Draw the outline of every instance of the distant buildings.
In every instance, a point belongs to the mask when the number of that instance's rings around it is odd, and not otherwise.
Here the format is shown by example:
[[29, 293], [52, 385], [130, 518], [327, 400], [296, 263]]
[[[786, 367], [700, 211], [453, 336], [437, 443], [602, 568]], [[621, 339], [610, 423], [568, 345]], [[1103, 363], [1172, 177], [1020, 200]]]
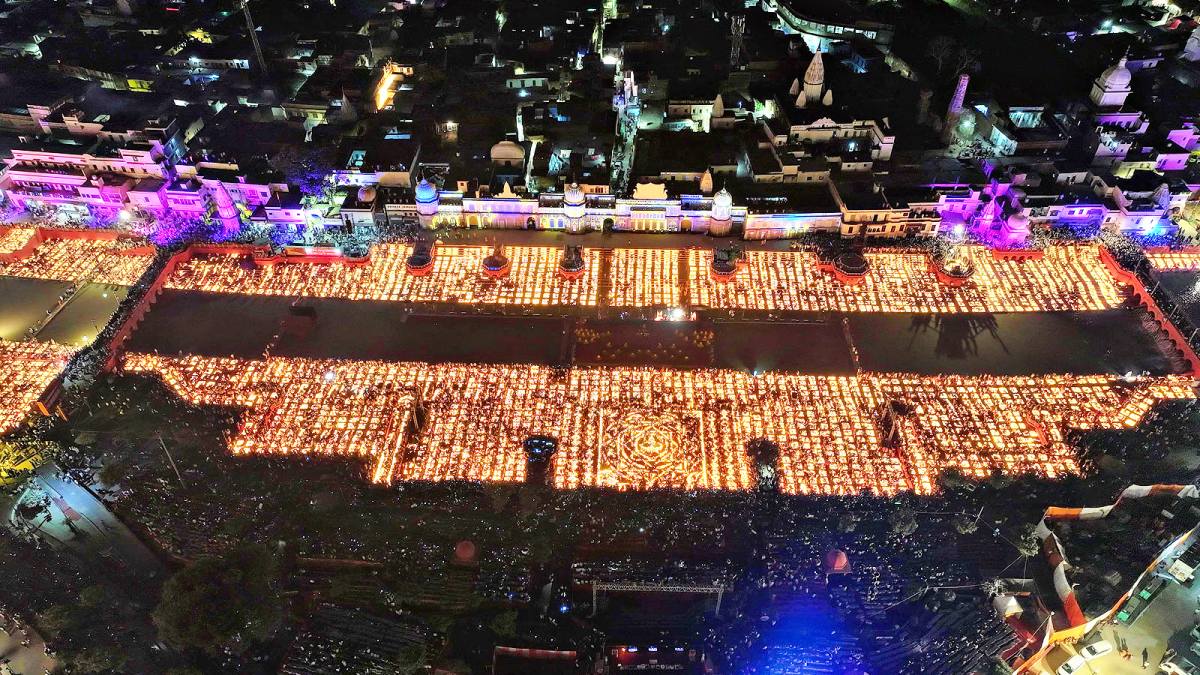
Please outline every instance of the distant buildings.
[[[0, 189], [15, 203], [78, 213], [114, 208], [201, 217], [234, 212], [238, 222], [359, 229], [415, 221], [430, 227], [513, 227], [558, 230], [688, 231], [766, 239], [822, 232], [869, 238], [976, 236], [1001, 245], [1021, 245], [1033, 232], [1052, 227], [1152, 235], [1173, 233], [1200, 185], [1193, 159], [1200, 141], [1187, 96], [1175, 88], [1162, 97], [1142, 84], [1186, 83], [1200, 61], [1200, 29], [1164, 24], [1078, 90], [1044, 101], [948, 69], [936, 78], [880, 15], [840, 0], [748, 2], [733, 31], [733, 16], [716, 7], [651, 0], [648, 5], [567, 3], [534, 14], [511, 7], [481, 14], [452, 3], [392, 3], [365, 20], [322, 8], [329, 25], [296, 26], [269, 16], [256, 18], [266, 69], [259, 66], [241, 14], [171, 12], [133, 1], [77, 7], [90, 39], [64, 39], [37, 22], [0, 25], [0, 59], [22, 59], [0, 88]], [[321, 198], [286, 184], [280, 173], [301, 158], [320, 158], [304, 169], [310, 183], [327, 176], [333, 192]], [[990, 53], [978, 67], [988, 74]]]

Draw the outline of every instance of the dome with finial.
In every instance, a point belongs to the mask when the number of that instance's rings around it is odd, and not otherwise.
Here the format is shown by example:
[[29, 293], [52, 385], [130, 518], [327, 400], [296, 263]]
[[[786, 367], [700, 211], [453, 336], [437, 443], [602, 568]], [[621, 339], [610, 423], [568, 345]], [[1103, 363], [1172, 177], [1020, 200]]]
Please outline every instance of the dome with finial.
[[357, 200], [362, 203], [373, 203], [377, 195], [376, 187], [367, 185], [369, 186], [361, 186], [357, 193]]
[[423, 177], [415, 188], [415, 200], [420, 203], [429, 203], [438, 200], [438, 188]]
[[732, 196], [723, 186], [714, 196], [713, 199], [714, 206], [720, 206], [727, 207], [732, 206], [733, 201]]
[[582, 205], [585, 201], [585, 195], [578, 183], [572, 182], [566, 186], [564, 193], [564, 203], [570, 205]]
[[1123, 55], [1118, 63], [1110, 67], [1103, 72], [1098, 79], [1098, 83], [1107, 91], [1129, 89], [1132, 78], [1132, 73], [1127, 67], [1127, 58]]

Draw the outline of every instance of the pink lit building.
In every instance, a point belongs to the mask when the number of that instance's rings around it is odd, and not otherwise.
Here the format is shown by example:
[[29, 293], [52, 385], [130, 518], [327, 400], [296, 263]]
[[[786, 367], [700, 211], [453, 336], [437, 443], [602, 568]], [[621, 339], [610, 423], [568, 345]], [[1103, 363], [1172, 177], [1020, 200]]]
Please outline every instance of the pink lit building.
[[191, 166], [173, 162], [170, 158], [172, 151], [157, 141], [135, 140], [118, 145], [106, 140], [89, 139], [87, 144], [54, 144], [30, 143], [14, 149], [0, 177], [0, 190], [18, 206], [48, 208], [81, 217], [95, 207], [138, 210], [151, 214], [173, 213], [200, 217], [211, 212], [234, 226], [242, 213], [250, 213], [267, 205], [277, 192], [286, 192], [287, 185], [251, 182], [233, 165], [211, 165]]

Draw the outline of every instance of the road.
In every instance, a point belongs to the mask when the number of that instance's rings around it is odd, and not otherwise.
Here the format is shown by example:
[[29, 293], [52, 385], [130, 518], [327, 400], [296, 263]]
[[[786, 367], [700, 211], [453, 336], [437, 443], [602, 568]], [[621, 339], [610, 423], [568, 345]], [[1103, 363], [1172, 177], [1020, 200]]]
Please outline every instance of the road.
[[[54, 464], [45, 464], [37, 470], [31, 485], [44, 490], [51, 498], [49, 509], [53, 519], [41, 525], [38, 531], [51, 543], [70, 549], [88, 559], [100, 558], [106, 560], [127, 574], [142, 578], [160, 578], [166, 574], [165, 566], [93, 493], [69, 479], [61, 478]], [[9, 513], [13, 522], [21, 517], [14, 512]], [[40, 516], [31, 525], [36, 527], [41, 520]]]
[[[1052, 651], [1030, 671], [1044, 674], [1053, 673], [1059, 666], [1076, 653], [1076, 647], [1104, 640], [1116, 646], [1124, 643], [1132, 657], [1126, 661], [1117, 650], [1091, 661], [1081, 675], [1112, 675], [1156, 673], [1168, 647], [1175, 648], [1177, 655], [1174, 660], [1178, 664], [1185, 660], [1200, 667], [1200, 657], [1190, 651], [1192, 641], [1188, 633], [1200, 618], [1200, 580], [1184, 584], [1169, 580], [1163, 590], [1156, 596], [1130, 626], [1120, 622], [1096, 628], [1075, 646], [1063, 644]], [[1194, 531], [1169, 553], [1165, 552], [1156, 562], [1162, 562], [1161, 569], [1165, 569], [1197, 536]], [[1147, 654], [1150, 666], [1144, 670], [1141, 666], [1143, 649]], [[1149, 580], [1149, 576], [1135, 590], [1142, 588]], [[1168, 578], [1164, 573], [1160, 572], [1159, 577]]]
[[[11, 626], [0, 626], [0, 660], [6, 659], [9, 670], [5, 671], [0, 665], [0, 673], [12, 672], [16, 675], [42, 675], [47, 672], [55, 672], [59, 665], [55, 659], [45, 654], [45, 644], [42, 638], [28, 628], [17, 630]], [[31, 643], [27, 646], [21, 645], [26, 639]]]

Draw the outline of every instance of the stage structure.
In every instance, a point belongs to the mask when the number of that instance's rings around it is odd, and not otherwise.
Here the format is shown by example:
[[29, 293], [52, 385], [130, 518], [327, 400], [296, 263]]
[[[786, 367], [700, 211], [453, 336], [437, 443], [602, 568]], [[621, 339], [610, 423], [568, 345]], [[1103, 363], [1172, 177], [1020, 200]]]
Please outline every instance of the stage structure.
[[594, 617], [598, 610], [598, 600], [600, 591], [673, 593], [690, 594], [703, 594], [716, 595], [715, 615], [719, 616], [724, 592], [733, 588], [722, 584], [688, 584], [684, 583], [668, 584], [660, 584], [652, 582], [618, 581], [605, 581], [593, 579], [590, 583], [592, 594], [592, 611], [589, 617]]

